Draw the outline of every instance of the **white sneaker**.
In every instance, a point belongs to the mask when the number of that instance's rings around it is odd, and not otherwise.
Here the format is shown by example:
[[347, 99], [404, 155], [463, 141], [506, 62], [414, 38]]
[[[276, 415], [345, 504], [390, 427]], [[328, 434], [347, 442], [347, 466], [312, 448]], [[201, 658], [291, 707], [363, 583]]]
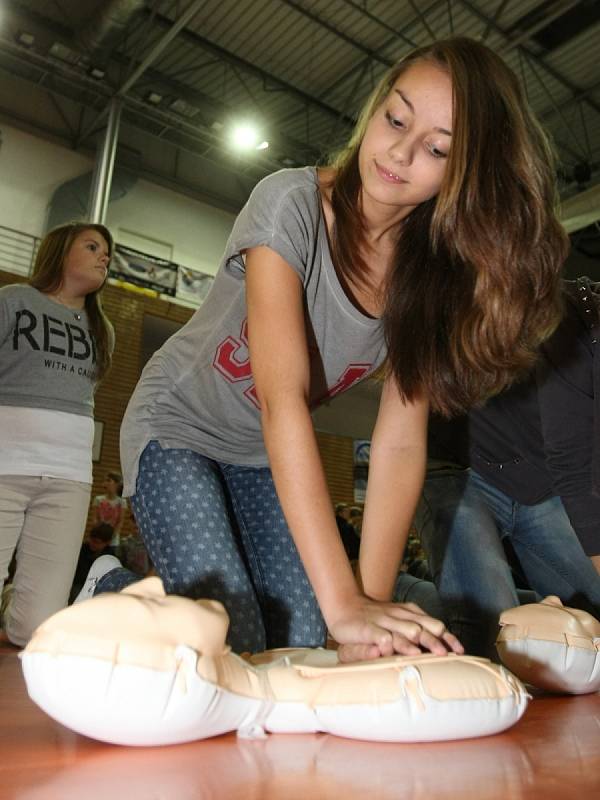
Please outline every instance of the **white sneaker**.
[[122, 565], [118, 558], [112, 555], [105, 555], [97, 558], [93, 563], [89, 571], [83, 586], [81, 590], [72, 603], [76, 604], [93, 597], [98, 581], [109, 572], [118, 568], [122, 568]]

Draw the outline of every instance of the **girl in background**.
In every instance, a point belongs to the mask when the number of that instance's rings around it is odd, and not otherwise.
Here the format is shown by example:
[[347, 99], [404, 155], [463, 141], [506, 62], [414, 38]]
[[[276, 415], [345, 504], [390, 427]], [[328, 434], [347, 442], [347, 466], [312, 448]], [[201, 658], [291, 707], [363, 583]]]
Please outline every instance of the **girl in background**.
[[0, 583], [4, 582], [15, 547], [17, 564], [10, 603], [3, 623], [9, 640], [20, 647], [26, 645], [34, 629], [50, 615], [66, 606], [85, 527], [91, 493], [94, 390], [109, 367], [114, 338], [112, 328], [101, 307], [100, 293], [106, 279], [113, 246], [110, 233], [103, 225], [76, 223], [57, 227], [41, 241], [30, 283], [9, 285], [0, 290]]
[[[150, 360], [132, 397], [122, 426], [121, 449], [125, 486], [146, 545], [167, 592], [222, 600], [231, 617], [230, 642], [235, 651], [324, 644], [327, 626], [346, 660], [401, 654], [461, 652], [461, 645], [442, 625], [411, 604], [393, 604], [391, 595], [425, 472], [428, 408], [447, 414], [462, 411], [500, 390], [533, 364], [538, 345], [551, 334], [560, 319], [559, 276], [568, 240], [555, 216], [554, 164], [544, 135], [529, 110], [515, 75], [491, 50], [473, 40], [458, 38], [434, 43], [407, 56], [386, 75], [367, 104], [349, 144], [330, 167], [282, 170], [260, 181], [236, 221], [210, 295], [190, 321]], [[370, 469], [357, 575], [353, 574], [338, 533], [310, 414], [313, 407], [371, 375], [385, 362], [387, 373], [371, 447]], [[122, 570], [96, 574], [96, 591], [119, 589], [133, 578]]]
[[122, 497], [123, 484], [121, 475], [116, 472], [108, 472], [104, 484], [104, 494], [95, 496], [93, 500], [94, 516], [94, 524], [107, 523], [113, 528], [113, 534], [110, 544], [111, 549], [115, 552], [119, 550], [121, 542], [120, 533], [128, 507], [126, 499]]

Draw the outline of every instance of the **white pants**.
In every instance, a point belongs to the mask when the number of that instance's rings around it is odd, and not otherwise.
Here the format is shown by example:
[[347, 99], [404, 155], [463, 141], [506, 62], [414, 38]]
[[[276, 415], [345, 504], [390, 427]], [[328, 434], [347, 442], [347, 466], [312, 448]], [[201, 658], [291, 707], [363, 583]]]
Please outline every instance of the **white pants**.
[[36, 627], [55, 612], [66, 606], [81, 546], [90, 500], [91, 484], [49, 477], [0, 475], [0, 585], [4, 584], [13, 553], [16, 547], [17, 567], [13, 583], [12, 597], [5, 616], [5, 631], [11, 642], [20, 646], [26, 645]]

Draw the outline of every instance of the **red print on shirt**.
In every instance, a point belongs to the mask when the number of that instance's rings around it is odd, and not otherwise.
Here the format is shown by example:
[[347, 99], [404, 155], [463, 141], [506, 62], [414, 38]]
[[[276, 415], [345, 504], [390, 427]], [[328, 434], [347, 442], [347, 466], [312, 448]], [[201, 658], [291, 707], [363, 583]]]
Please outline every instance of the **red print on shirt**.
[[[213, 363], [214, 368], [230, 383], [251, 380], [252, 374], [248, 349], [248, 329], [247, 318], [242, 323], [239, 339], [229, 335], [217, 346]], [[354, 385], [368, 373], [372, 364], [351, 364], [347, 366], [334, 385], [328, 389], [326, 393], [311, 404], [313, 408], [328, 399], [332, 398]], [[253, 382], [243, 393], [254, 406], [261, 409]]]

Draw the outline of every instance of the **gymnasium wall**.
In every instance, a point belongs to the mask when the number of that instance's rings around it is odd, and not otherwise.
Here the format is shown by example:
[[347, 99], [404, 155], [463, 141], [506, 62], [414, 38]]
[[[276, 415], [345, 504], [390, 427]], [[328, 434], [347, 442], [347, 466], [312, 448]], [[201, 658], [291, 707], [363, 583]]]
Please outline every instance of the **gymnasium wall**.
[[[118, 242], [211, 274], [215, 274], [234, 220], [234, 215], [140, 178], [127, 194], [109, 205], [107, 224]], [[56, 189], [68, 180], [93, 170], [93, 161], [67, 148], [4, 124], [0, 124], [0, 225], [40, 238], [45, 231], [48, 205]]]

